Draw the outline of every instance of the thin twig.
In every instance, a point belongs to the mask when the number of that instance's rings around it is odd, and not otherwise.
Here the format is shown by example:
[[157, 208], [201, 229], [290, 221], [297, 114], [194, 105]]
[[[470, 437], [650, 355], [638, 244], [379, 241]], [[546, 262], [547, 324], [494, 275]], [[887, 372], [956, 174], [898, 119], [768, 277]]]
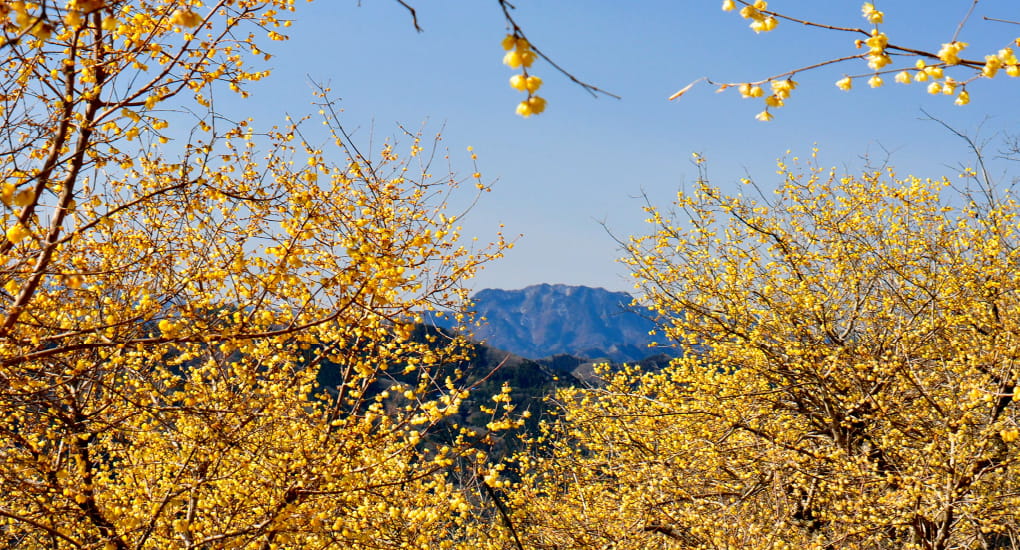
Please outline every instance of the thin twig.
[[967, 22], [973, 13], [979, 1], [980, 0], [973, 0], [973, 1], [967, 13], [961, 21], [960, 21], [952, 38], [952, 42], [956, 42], [960, 33]]
[[[581, 80], [555, 62], [534, 45], [532, 41], [528, 40], [532, 51], [547, 62], [560, 73], [592, 95], [596, 98], [599, 94], [618, 99], [622, 97]], [[510, 10], [515, 7], [506, 0], [498, 0], [506, 21], [512, 29], [514, 35], [527, 39], [525, 34], [522, 29], [511, 15]]]
[[983, 20], [988, 21], [998, 22], [1017, 25], [1020, 25], [1020, 21], [1017, 21], [983, 16]]
[[406, 3], [404, 0], [396, 0], [399, 4], [409, 11], [412, 18], [413, 25], [416, 31], [420, 33], [424, 31], [422, 27], [419, 24], [415, 8]]
[[[793, 17], [769, 10], [759, 10], [760, 12], [771, 16], [800, 24], [806, 26], [820, 28], [828, 30], [836, 30], [846, 32], [859, 33], [870, 37], [870, 32], [858, 27], [842, 27], [831, 25], [818, 23]], [[741, 4], [748, 5], [752, 4], [745, 0], [739, 0]]]
[[984, 156], [979, 146], [967, 135], [953, 127], [944, 121], [932, 115], [923, 108], [920, 110], [928, 119], [939, 124], [953, 134], [965, 141], [976, 157], [978, 165], [981, 170], [981, 183], [982, 191], [990, 209], [994, 201], [994, 189], [986, 166], [984, 160]]
[[[791, 77], [799, 73], [842, 62], [855, 59], [861, 59], [868, 54], [855, 54], [857, 55], [847, 56], [835, 59], [828, 60], [788, 71], [754, 82], [749, 84], [758, 85], [771, 81], [786, 77]], [[731, 82], [729, 83], [717, 82], [710, 79], [705, 80], [710, 84], [716, 86], [725, 86], [729, 87], [736, 86], [743, 83], [737, 83]]]

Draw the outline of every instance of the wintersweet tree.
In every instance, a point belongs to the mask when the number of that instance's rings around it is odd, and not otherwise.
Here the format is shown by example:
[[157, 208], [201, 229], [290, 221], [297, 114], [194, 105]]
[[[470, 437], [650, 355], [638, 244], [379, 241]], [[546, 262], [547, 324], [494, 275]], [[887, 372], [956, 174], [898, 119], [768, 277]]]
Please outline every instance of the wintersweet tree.
[[950, 191], [948, 180], [922, 180], [877, 172], [842, 176], [810, 164], [806, 171], [781, 165], [783, 182], [773, 198], [748, 185], [749, 196], [727, 196], [702, 178], [689, 193], [679, 193], [674, 212], [648, 207], [651, 233], [631, 240], [627, 260], [649, 305], [664, 319], [663, 335], [681, 344], [684, 356], [662, 371], [646, 372], [631, 368], [605, 373], [605, 387], [560, 392], [563, 420], [550, 426], [537, 451], [521, 458], [524, 480], [511, 488], [517, 528], [537, 548], [589, 548], [612, 544], [614, 548], [881, 548], [1016, 548], [1020, 543], [1020, 416], [1015, 401], [1020, 349], [1019, 209], [1013, 197], [986, 200]]
[[[454, 460], [471, 465], [466, 477], [489, 475], [483, 452], [471, 448], [485, 435], [461, 428], [440, 445], [428, 437], [430, 428], [457, 409], [466, 392], [448, 368], [442, 377], [432, 366], [455, 363], [463, 351], [457, 340], [429, 342], [412, 338], [413, 323], [424, 309], [457, 306], [463, 298], [462, 282], [509, 245], [501, 239], [475, 249], [460, 242], [458, 216], [446, 206], [461, 180], [432, 176], [435, 144], [412, 133], [364, 154], [347, 138], [327, 98], [320, 100], [327, 133], [306, 140], [300, 121], [260, 132], [251, 120], [226, 120], [211, 98], [245, 96], [248, 84], [268, 74], [257, 66], [263, 42], [281, 39], [290, 0], [221, 0], [208, 4], [182, 0], [0, 1], [0, 150], [0, 288], [0, 539], [16, 548], [307, 548], [484, 546], [489, 526], [468, 521], [475, 501], [445, 473]], [[318, 387], [321, 373], [340, 381], [332, 388]], [[468, 186], [484, 191], [477, 173]]]

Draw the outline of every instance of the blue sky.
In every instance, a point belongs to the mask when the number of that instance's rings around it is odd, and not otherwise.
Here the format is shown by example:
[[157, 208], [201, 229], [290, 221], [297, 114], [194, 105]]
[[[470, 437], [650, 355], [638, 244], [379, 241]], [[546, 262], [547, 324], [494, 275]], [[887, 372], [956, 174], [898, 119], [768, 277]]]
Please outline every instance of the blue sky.
[[[505, 25], [496, 0], [414, 1], [424, 33], [414, 32], [408, 13], [394, 0], [321, 0], [298, 3], [290, 41], [273, 45], [272, 77], [256, 86], [242, 108], [262, 124], [278, 123], [285, 114], [313, 114], [310, 80], [329, 83], [344, 110], [343, 123], [361, 139], [398, 134], [398, 125], [442, 132], [455, 169], [469, 175], [473, 170], [465, 148], [473, 146], [486, 179], [499, 181], [465, 220], [465, 231], [484, 240], [503, 222], [509, 235], [524, 234], [503, 260], [484, 269], [472, 287], [518, 288], [539, 282], [581, 284], [629, 291], [632, 282], [616, 259], [621, 253], [601, 223], [620, 237], [645, 231], [641, 194], [665, 206], [680, 186], [696, 177], [690, 153], [706, 155], [713, 183], [737, 192], [739, 178], [748, 174], [766, 189], [775, 185], [774, 161], [787, 153], [806, 155], [817, 144], [823, 165], [860, 169], [865, 154], [882, 161], [887, 155], [900, 172], [926, 176], [953, 175], [972, 158], [962, 141], [932, 122], [923, 120], [921, 108], [962, 130], [989, 139], [988, 150], [994, 157], [1004, 135], [1018, 128], [1018, 82], [1003, 78], [970, 84], [971, 106], [955, 106], [950, 98], [927, 96], [920, 85], [887, 85], [874, 91], [861, 80], [852, 92], [841, 92], [832, 84], [845, 74], [867, 73], [865, 62], [857, 61], [795, 76], [800, 86], [771, 123], [755, 121], [761, 100], [741, 99], [735, 90], [716, 95], [712, 86], [700, 85], [675, 102], [665, 98], [691, 81], [705, 75], [719, 81], [755, 80], [828, 58], [854, 54], [851, 36], [782, 23], [775, 32], [756, 35], [738, 15], [719, 10], [720, 1], [515, 0], [515, 16], [533, 43], [577, 76], [623, 97], [595, 99], [539, 60], [531, 70], [546, 81], [540, 93], [550, 101], [546, 113], [525, 120], [513, 113], [521, 95], [506, 84], [514, 71], [501, 64]], [[950, 39], [971, 2], [875, 1], [886, 13], [885, 29], [892, 41], [933, 50]], [[981, 20], [981, 15], [1020, 20], [1015, 0], [984, 0], [960, 35], [976, 58], [995, 51], [1020, 34], [1020, 27]], [[794, 15], [839, 25], [866, 26], [857, 1], [773, 0], [769, 7]], [[997, 162], [996, 175], [1008, 182], [1010, 165]]]

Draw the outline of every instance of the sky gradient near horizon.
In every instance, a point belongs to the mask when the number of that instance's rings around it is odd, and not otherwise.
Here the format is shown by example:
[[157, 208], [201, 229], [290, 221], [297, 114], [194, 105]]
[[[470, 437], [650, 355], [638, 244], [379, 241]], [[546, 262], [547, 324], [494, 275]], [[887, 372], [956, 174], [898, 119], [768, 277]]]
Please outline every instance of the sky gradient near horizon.
[[[858, 60], [796, 75], [799, 87], [771, 123], [756, 121], [763, 102], [702, 84], [674, 102], [665, 98], [699, 76], [733, 82], [759, 79], [826, 59], [855, 53], [850, 35], [809, 29], [784, 21], [773, 33], [754, 34], [736, 13], [722, 13], [719, 1], [515, 1], [515, 16], [535, 45], [581, 79], [622, 96], [593, 98], [540, 60], [531, 69], [546, 81], [540, 93], [549, 100], [546, 113], [525, 120], [513, 113], [521, 94], [506, 84], [514, 71], [501, 63], [505, 25], [496, 0], [445, 0], [436, 3], [414, 2], [424, 33], [414, 31], [408, 12], [395, 1], [318, 0], [298, 3], [289, 41], [272, 46], [271, 77], [251, 88], [253, 96], [238, 106], [264, 126], [314, 111], [311, 82], [328, 83], [343, 109], [342, 122], [359, 142], [399, 134], [399, 125], [433, 134], [441, 130], [453, 169], [466, 175], [474, 172], [466, 148], [472, 145], [485, 181], [499, 180], [465, 219], [465, 232], [485, 240], [502, 222], [508, 235], [524, 234], [504, 259], [487, 267], [470, 286], [509, 289], [545, 282], [631, 290], [615, 239], [645, 231], [642, 197], [665, 206], [681, 186], [697, 179], [691, 152], [705, 155], [713, 183], [736, 193], [745, 174], [766, 188], [776, 187], [775, 160], [786, 155], [807, 157], [817, 145], [822, 165], [857, 171], [870, 159], [922, 177], [954, 176], [974, 158], [963, 141], [924, 115], [921, 109], [984, 142], [998, 181], [1009, 183], [1011, 165], [993, 159], [1018, 121], [1019, 81], [1003, 78], [970, 84], [971, 105], [960, 107], [947, 97], [926, 95], [921, 84], [895, 85], [890, 74], [883, 89], [871, 90], [862, 79], [847, 93], [832, 84], [844, 75], [868, 73], [865, 62]], [[892, 41], [936, 50], [950, 39], [972, 2], [899, 1], [874, 3], [886, 12], [885, 29]], [[1020, 10], [1008, 0], [983, 1], [960, 35], [976, 58], [995, 51], [1019, 33], [1018, 26], [982, 20], [983, 14], [1017, 21]], [[820, 22], [866, 27], [857, 1], [773, 0], [769, 7]]]

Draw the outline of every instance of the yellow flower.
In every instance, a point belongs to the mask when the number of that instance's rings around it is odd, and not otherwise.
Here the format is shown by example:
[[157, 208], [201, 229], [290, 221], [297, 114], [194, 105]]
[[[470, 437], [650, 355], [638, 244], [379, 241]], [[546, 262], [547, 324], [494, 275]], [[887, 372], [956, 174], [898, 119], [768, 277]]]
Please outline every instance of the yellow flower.
[[64, 284], [69, 288], [73, 289], [77, 289], [81, 287], [83, 283], [83, 278], [79, 275], [75, 274], [73, 275], [69, 275], [64, 277]]
[[158, 322], [158, 327], [162, 333], [168, 335], [174, 332], [176, 328], [175, 323], [167, 319], [163, 319]]
[[766, 110], [757, 114], [755, 118], [760, 121], [769, 121], [773, 120], [774, 116], [767, 110]]
[[735, 9], [735, 4], [734, 0], [724, 0], [722, 6], [722, 10], [725, 11], [731, 11]]
[[986, 77], [993, 78], [1001, 67], [1003, 63], [999, 57], [991, 55], [985, 56], [986, 62], [982, 70], [982, 74]]
[[528, 101], [526, 100], [519, 103], [516, 109], [516, 114], [526, 118], [531, 116], [534, 113]]
[[531, 110], [532, 114], [538, 114], [542, 113], [545, 109], [547, 103], [545, 99], [541, 97], [537, 96], [531, 96], [527, 101]]
[[958, 95], [954, 102], [955, 104], [960, 105], [967, 105], [970, 101], [969, 94], [964, 88]]
[[789, 79], [778, 81], [772, 81], [770, 84], [773, 94], [782, 99], [788, 98], [793, 89], [797, 88], [797, 83]]
[[959, 53], [969, 45], [963, 42], [953, 41], [955, 42], [945, 43], [937, 54], [940, 59], [948, 65], [955, 65], [960, 63]]
[[31, 35], [40, 40], [47, 40], [52, 34], [54, 28], [50, 23], [43, 21], [33, 26], [30, 32]]
[[512, 35], [507, 34], [504, 38], [501, 43], [504, 50], [510, 50], [515, 48], [516, 42], [516, 38]]
[[929, 78], [928, 74], [924, 71], [923, 70], [918, 72], [914, 75], [914, 80], [918, 82], [924, 82], [928, 80]]
[[103, 7], [105, 2], [102, 0], [78, 0], [74, 2], [75, 8], [87, 13]]
[[10, 206], [13, 202], [16, 191], [16, 186], [12, 183], [8, 182], [0, 186], [0, 200], [6, 205]]
[[952, 95], [954, 92], [958, 83], [951, 78], [947, 77], [944, 81], [942, 85], [942, 93], [945, 95]]
[[868, 81], [869, 86], [873, 88], [881, 87], [884, 82], [882, 78], [878, 75], [873, 75]]
[[746, 19], [760, 20], [765, 17], [756, 9], [752, 6], [744, 6], [739, 12], [740, 16]]
[[1013, 49], [1009, 47], [1001, 49], [997, 54], [997, 57], [1001, 60], [1002, 64], [1007, 65], [1014, 65], [1020, 62], [1014, 53]]
[[198, 25], [202, 22], [202, 17], [197, 13], [189, 9], [187, 10], [182, 10], [178, 9], [173, 12], [170, 20], [172, 24], [184, 27], [194, 27]]
[[511, 87], [517, 90], [522, 91], [527, 91], [526, 77], [521, 74], [515, 74], [510, 78], [509, 82]]
[[870, 54], [867, 56], [869, 69], [870, 68], [874, 70], [879, 70], [892, 62], [891, 58], [883, 50], [882, 53], [874, 54]]
[[863, 4], [862, 9], [862, 13], [863, 17], [873, 24], [879, 24], [883, 22], [884, 17], [884, 13], [876, 9], [872, 3], [868, 2]]
[[849, 76], [845, 76], [845, 77], [837, 81], [836, 81], [835, 85], [840, 89], [844, 91], [849, 91], [852, 87], [852, 80]]
[[869, 38], [865, 40], [865, 43], [869, 48], [872, 53], [879, 53], [884, 50], [888, 43], [888, 36], [880, 32], [876, 29], [874, 29]]
[[521, 54], [516, 50], [511, 50], [506, 53], [503, 59], [503, 63], [513, 68], [517, 68], [522, 65], [522, 61]]
[[941, 93], [942, 89], [941, 85], [937, 82], [933, 82], [928, 86], [927, 91], [928, 93], [934, 95]]
[[757, 33], [764, 32], [768, 32], [775, 29], [778, 23], [775, 17], [770, 16], [763, 19], [756, 19], [750, 24], [750, 28]]
[[528, 92], [534, 93], [541, 87], [542, 83], [542, 79], [534, 75], [526, 77], [525, 86]]
[[17, 192], [13, 197], [13, 205], [21, 207], [27, 206], [33, 202], [36, 198], [34, 189], [27, 187]]
[[23, 240], [30, 235], [30, 231], [19, 222], [6, 230], [6, 237], [11, 243], [16, 244]]
[[530, 67], [533, 63], [536, 58], [536, 54], [530, 50], [522, 50], [520, 56], [521, 64], [525, 67]]
[[1016, 64], [1013, 64], [1006, 67], [1006, 71], [1007, 75], [1011, 77], [1015, 77], [1020, 76], [1020, 65]]
[[67, 12], [64, 18], [64, 21], [67, 26], [70, 27], [76, 28], [82, 25], [83, 21], [81, 16], [81, 12], [75, 10], [71, 10]]

